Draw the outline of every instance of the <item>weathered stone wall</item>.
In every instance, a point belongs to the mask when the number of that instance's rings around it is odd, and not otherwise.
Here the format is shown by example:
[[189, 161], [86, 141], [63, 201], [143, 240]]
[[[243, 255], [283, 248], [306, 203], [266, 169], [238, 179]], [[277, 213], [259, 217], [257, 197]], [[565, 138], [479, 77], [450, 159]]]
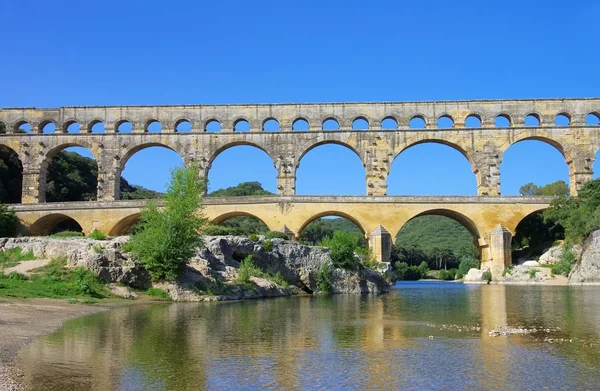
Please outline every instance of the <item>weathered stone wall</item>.
[[[118, 200], [120, 173], [129, 158], [143, 148], [160, 145], [177, 151], [187, 165], [193, 161], [200, 165], [205, 177], [216, 156], [226, 149], [238, 145], [256, 146], [269, 154], [277, 170], [278, 190], [279, 195], [295, 195], [296, 171], [302, 157], [314, 147], [328, 143], [344, 145], [357, 153], [365, 167], [366, 195], [385, 195], [387, 191], [387, 177], [393, 160], [406, 149], [419, 143], [432, 142], [442, 143], [458, 150], [468, 159], [477, 178], [478, 195], [500, 195], [500, 165], [503, 154], [512, 144], [523, 140], [534, 139], [549, 143], [560, 151], [569, 167], [572, 195], [592, 176], [592, 165], [600, 145], [600, 127], [586, 125], [586, 115], [600, 113], [600, 99], [558, 99], [542, 100], [411, 102], [247, 105], [137, 106], [109, 107], [65, 107], [53, 109], [11, 108], [0, 110], [0, 121], [6, 125], [8, 133], [0, 138], [0, 143], [18, 153], [24, 168], [23, 203], [43, 202], [45, 197], [47, 165], [55, 153], [69, 146], [81, 146], [90, 149], [98, 163], [98, 200]], [[277, 132], [264, 132], [263, 127], [267, 120], [277, 120], [281, 129]], [[339, 131], [322, 131], [322, 123], [329, 119], [337, 120]], [[412, 118], [422, 118], [426, 124], [426, 129], [410, 129], [409, 124]], [[309, 131], [294, 131], [294, 122], [304, 118], [309, 124]], [[250, 128], [249, 134], [233, 131], [239, 121], [248, 121]], [[207, 134], [206, 125], [212, 121], [220, 122], [221, 132]], [[353, 130], [351, 126], [356, 119], [367, 120], [368, 130]], [[184, 120], [192, 125], [192, 133], [177, 133], [176, 128]], [[453, 128], [437, 128], [437, 120], [442, 117], [451, 118]], [[123, 121], [132, 123], [133, 134], [116, 132]], [[560, 114], [567, 116], [570, 122], [569, 126], [555, 126], [555, 117]], [[393, 130], [380, 130], [383, 119], [393, 119], [397, 125]], [[161, 122], [162, 133], [148, 133], [148, 126], [154, 122]], [[524, 126], [524, 119], [528, 115], [538, 118], [539, 126]], [[494, 127], [498, 115], [510, 121], [510, 127]], [[13, 133], [26, 122], [31, 126], [32, 134]], [[89, 133], [96, 123], [104, 124], [105, 134]], [[82, 130], [79, 134], [66, 133], [68, 127], [77, 122]], [[44, 127], [52, 122], [57, 130], [57, 134], [43, 134]], [[465, 127], [468, 116], [480, 122], [479, 128]]]

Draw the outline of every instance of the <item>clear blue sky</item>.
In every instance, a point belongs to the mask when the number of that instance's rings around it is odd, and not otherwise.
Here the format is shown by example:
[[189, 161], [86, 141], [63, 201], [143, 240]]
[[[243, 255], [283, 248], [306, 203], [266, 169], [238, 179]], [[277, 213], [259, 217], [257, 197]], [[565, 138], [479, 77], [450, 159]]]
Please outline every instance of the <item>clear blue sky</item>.
[[[0, 107], [23, 106], [50, 107], [66, 105], [90, 105], [368, 101], [581, 97], [600, 96], [598, 36], [599, 1], [470, 1], [202, 1], [64, 1], [0, 0], [3, 54], [0, 64]], [[409, 149], [393, 163], [389, 181], [389, 194], [475, 194], [475, 178], [464, 156], [446, 146], [427, 144]], [[353, 152], [332, 144], [317, 148], [305, 156], [298, 170], [298, 194], [365, 194], [364, 169]], [[530, 181], [542, 184], [569, 178], [565, 161], [556, 150], [539, 142], [523, 142], [508, 149], [501, 167], [503, 194], [517, 194], [519, 186]], [[262, 182], [268, 190], [275, 191], [275, 170], [267, 155], [249, 147], [238, 147], [226, 151], [215, 160], [209, 177], [211, 191], [253, 179]], [[170, 168], [182, 162], [172, 151], [152, 147], [133, 156], [123, 174], [130, 182], [162, 190]]]

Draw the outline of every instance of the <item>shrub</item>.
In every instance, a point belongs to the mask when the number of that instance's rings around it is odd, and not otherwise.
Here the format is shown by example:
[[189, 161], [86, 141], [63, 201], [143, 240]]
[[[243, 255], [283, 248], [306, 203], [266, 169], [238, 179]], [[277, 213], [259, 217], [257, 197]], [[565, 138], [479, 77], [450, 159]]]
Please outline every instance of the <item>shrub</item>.
[[6, 204], [0, 204], [0, 237], [13, 237], [16, 235], [16, 231], [19, 224], [19, 220], [14, 211], [10, 210]]
[[332, 263], [327, 262], [322, 264], [317, 273], [317, 286], [319, 291], [325, 293], [330, 293], [332, 289], [332, 270], [333, 272]]
[[508, 273], [508, 275], [512, 275], [513, 269], [514, 269], [514, 265], [512, 264], [510, 264], [503, 270], [502, 277], [506, 276]]
[[220, 236], [235, 235], [234, 228], [230, 227], [223, 226], [217, 225], [208, 225], [202, 229], [202, 233], [203, 235], [212, 236]]
[[440, 270], [439, 277], [439, 279], [448, 281], [449, 280], [455, 280], [457, 272], [457, 269], [452, 268], [454, 269], [444, 270]]
[[165, 279], [174, 280], [184, 266], [194, 254], [195, 248], [202, 244], [200, 233], [207, 220], [198, 213], [202, 207], [202, 196], [206, 183], [199, 181], [199, 169], [197, 165], [192, 165], [187, 168], [177, 168], [172, 170], [170, 182], [167, 189], [163, 210], [159, 210], [155, 201], [151, 201], [147, 207], [141, 212], [137, 230], [132, 236], [126, 247], [147, 269], [153, 280]]
[[101, 254], [104, 250], [104, 246], [100, 245], [97, 245], [93, 246], [93, 251], [97, 254]]
[[456, 275], [457, 280], [458, 279], [462, 278], [469, 273], [467, 272], [472, 268], [480, 269], [480, 260], [477, 259], [472, 257], [467, 256], [462, 258], [461, 258]]
[[483, 272], [482, 277], [482, 281], [487, 281], [488, 285], [492, 280], [492, 275], [491, 271], [487, 270], [488, 271]]
[[167, 292], [162, 289], [158, 288], [150, 287], [152, 288], [147, 289], [145, 293], [150, 296], [156, 297], [158, 298], [170, 300], [170, 297]]
[[362, 260], [362, 265], [367, 268], [371, 269], [375, 269], [379, 264], [380, 263], [376, 260], [374, 255], [372, 251], [369, 247], [359, 247], [355, 250], [357, 254]]
[[230, 288], [222, 280], [218, 279], [210, 280], [211, 279], [207, 279], [196, 282], [195, 287], [203, 294], [209, 296], [214, 296], [226, 294], [230, 293]]
[[562, 275], [568, 275], [570, 272], [574, 264], [576, 256], [570, 249], [567, 245], [565, 245], [562, 252], [558, 262], [550, 266], [553, 274]]
[[273, 239], [277, 238], [280, 239], [289, 240], [288, 235], [283, 232], [277, 231], [269, 231], [265, 233], [266, 238], [269, 239]]
[[73, 231], [62, 231], [49, 235], [52, 237], [82, 237], [85, 235], [81, 232]]
[[341, 268], [353, 270], [357, 269], [358, 263], [354, 256], [354, 252], [359, 246], [360, 240], [360, 236], [356, 234], [343, 231], [335, 231], [332, 237], [327, 237], [323, 238], [321, 245], [330, 249], [330, 257], [332, 264], [335, 268]]
[[102, 231], [95, 229], [87, 236], [95, 240], [103, 240], [107, 237], [106, 236]]
[[248, 237], [251, 241], [256, 242], [260, 241], [259, 240], [259, 239], [258, 235], [254, 234], [250, 234]]
[[536, 277], [536, 273], [540, 270], [536, 269], [532, 269], [529, 271], [529, 275], [531, 279], [534, 279]]
[[238, 276], [236, 280], [239, 283], [248, 283], [251, 277], [263, 277], [264, 272], [263, 274], [262, 270], [255, 266], [252, 259], [252, 256], [248, 256], [243, 259], [238, 270]]
[[271, 240], [266, 240], [261, 244], [263, 248], [263, 249], [267, 251], [271, 251], [273, 246], [273, 244]]
[[405, 280], [414, 281], [425, 278], [427, 275], [429, 270], [426, 262], [424, 261], [418, 266], [410, 266], [404, 262], [397, 262], [395, 265], [396, 273], [398, 280]]

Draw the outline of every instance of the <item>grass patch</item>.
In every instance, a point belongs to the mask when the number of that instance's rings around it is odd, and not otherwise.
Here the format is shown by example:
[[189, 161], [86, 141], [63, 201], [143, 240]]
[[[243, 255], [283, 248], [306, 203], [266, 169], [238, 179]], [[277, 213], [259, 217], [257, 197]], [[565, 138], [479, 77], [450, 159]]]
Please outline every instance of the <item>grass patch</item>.
[[153, 287], [148, 289], [145, 292], [146, 294], [153, 297], [167, 300], [171, 300], [171, 299], [167, 292], [162, 289]]
[[95, 229], [87, 236], [95, 240], [103, 240], [107, 237], [106, 236], [102, 231]]
[[536, 277], [536, 273], [540, 270], [536, 269], [532, 269], [529, 271], [529, 275], [531, 279], [534, 279]]
[[64, 238], [73, 237], [82, 237], [85, 235], [81, 232], [71, 231], [64, 231], [60, 232], [50, 235], [50, 237]]
[[93, 251], [97, 254], [101, 254], [104, 250], [104, 246], [100, 245], [94, 245], [93, 247]]
[[0, 274], [0, 296], [25, 298], [38, 297], [61, 298], [92, 298], [99, 299], [109, 297], [110, 293], [106, 284], [90, 271], [82, 267], [70, 268], [66, 268], [66, 257], [60, 257], [54, 259], [46, 266], [36, 269], [37, 273], [28, 277], [18, 273]]
[[5, 250], [0, 252], [0, 271], [4, 270], [5, 268], [9, 268], [15, 266], [21, 262], [21, 261], [34, 260], [36, 259], [33, 253], [31, 250], [25, 253], [23, 251], [19, 246], [14, 248]]

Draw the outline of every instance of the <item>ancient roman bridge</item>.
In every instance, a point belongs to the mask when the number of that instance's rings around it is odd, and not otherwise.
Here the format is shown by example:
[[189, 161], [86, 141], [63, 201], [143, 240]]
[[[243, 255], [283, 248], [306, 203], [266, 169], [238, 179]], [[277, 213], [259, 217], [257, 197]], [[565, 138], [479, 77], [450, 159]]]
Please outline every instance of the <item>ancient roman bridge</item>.
[[[394, 236], [404, 222], [417, 215], [436, 213], [449, 215], [467, 226], [478, 240], [483, 260], [495, 265], [498, 271], [510, 257], [510, 235], [520, 220], [533, 212], [547, 207], [549, 200], [539, 199], [500, 197], [500, 165], [503, 154], [511, 145], [524, 140], [538, 140], [550, 144], [562, 154], [569, 169], [571, 194], [575, 194], [584, 183], [592, 178], [592, 165], [600, 145], [600, 99], [530, 100], [352, 103], [93, 107], [65, 107], [53, 109], [21, 108], [0, 109], [0, 124], [6, 128], [6, 133], [0, 137], [0, 145], [10, 148], [17, 154], [23, 166], [22, 204], [14, 207], [31, 233], [42, 233], [64, 215], [73, 218], [88, 232], [97, 226], [106, 232], [119, 233], [139, 211], [141, 203], [119, 201], [119, 178], [127, 160], [139, 150], [152, 146], [163, 146], [177, 152], [187, 164], [194, 162], [200, 165], [203, 177], [207, 177], [211, 164], [220, 153], [233, 146], [248, 145], [261, 149], [270, 156], [277, 171], [278, 197], [239, 200], [207, 199], [206, 215], [217, 220], [236, 215], [250, 214], [260, 218], [272, 229], [286, 229], [297, 235], [307, 222], [324, 215], [335, 214], [353, 219], [368, 235], [388, 231]], [[430, 142], [443, 144], [458, 150], [469, 162], [476, 177], [478, 197], [388, 197], [386, 181], [393, 160], [411, 146]], [[357, 154], [366, 170], [366, 189], [364, 197], [295, 197], [296, 170], [303, 156], [317, 146], [331, 143], [345, 146]], [[47, 166], [58, 151], [72, 146], [81, 146], [90, 149], [98, 165], [97, 202], [45, 204]], [[121, 132], [127, 122], [131, 125], [132, 133]], [[187, 124], [192, 129], [183, 133], [181, 124]], [[385, 244], [378, 257], [385, 259]], [[161, 132], [152, 132], [158, 123]], [[505, 238], [496, 243], [492, 237]]]

